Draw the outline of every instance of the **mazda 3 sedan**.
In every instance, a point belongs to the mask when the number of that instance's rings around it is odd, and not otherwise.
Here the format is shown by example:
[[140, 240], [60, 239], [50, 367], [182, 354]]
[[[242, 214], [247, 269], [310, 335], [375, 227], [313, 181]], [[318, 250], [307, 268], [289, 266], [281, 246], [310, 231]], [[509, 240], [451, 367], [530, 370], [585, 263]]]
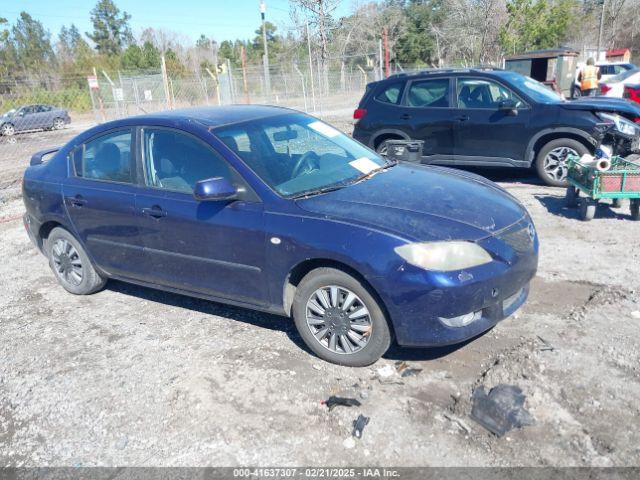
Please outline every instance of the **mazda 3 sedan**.
[[163, 290], [292, 317], [302, 338], [313, 352], [327, 361], [350, 366], [370, 365], [386, 352], [394, 336], [399, 345], [433, 346], [460, 342], [482, 333], [512, 313], [525, 302], [538, 262], [538, 239], [532, 221], [524, 207], [500, 187], [476, 175], [434, 166], [398, 164], [383, 158], [327, 124], [297, 111], [268, 106], [234, 106], [173, 111], [118, 120], [89, 129], [61, 148], [35, 154], [24, 176], [25, 227], [31, 239], [47, 257], [57, 281], [72, 294], [96, 293], [111, 278]]

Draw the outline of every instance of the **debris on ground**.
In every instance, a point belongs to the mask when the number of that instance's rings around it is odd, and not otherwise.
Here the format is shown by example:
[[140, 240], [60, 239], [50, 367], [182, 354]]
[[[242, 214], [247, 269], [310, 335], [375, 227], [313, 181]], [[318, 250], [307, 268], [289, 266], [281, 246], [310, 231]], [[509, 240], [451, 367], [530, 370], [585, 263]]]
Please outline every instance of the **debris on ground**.
[[342, 397], [335, 396], [331, 396], [326, 400], [322, 401], [321, 404], [326, 405], [331, 412], [336, 406], [343, 406], [348, 407], [357, 406], [361, 406], [361, 402], [354, 398]]
[[377, 369], [377, 375], [381, 378], [388, 378], [392, 376], [396, 373], [396, 371], [393, 366], [389, 365], [384, 365], [386, 366]]
[[360, 414], [357, 419], [353, 423], [353, 427], [352, 436], [361, 440], [363, 432], [365, 426], [369, 423], [370, 419], [369, 417], [365, 417], [364, 415]]
[[396, 371], [403, 377], [416, 376], [424, 369], [418, 368], [414, 368], [410, 367], [408, 363], [404, 361], [397, 361], [396, 364]]
[[538, 340], [544, 345], [537, 350], [541, 351], [554, 351], [555, 348], [547, 341], [541, 337], [542, 336], [537, 335]]
[[484, 386], [479, 387], [473, 392], [472, 399], [472, 407], [471, 418], [484, 427], [499, 437], [512, 429], [534, 424], [534, 420], [528, 411], [524, 409], [524, 404], [526, 397], [518, 386], [501, 384], [490, 390], [487, 395]]
[[343, 442], [343, 446], [347, 449], [351, 449], [355, 447], [356, 443], [353, 437], [347, 437]]
[[454, 423], [459, 429], [463, 431], [467, 434], [471, 433], [471, 430], [469, 426], [461, 419], [456, 416], [453, 415], [448, 413], [444, 413], [443, 416], [448, 420]]

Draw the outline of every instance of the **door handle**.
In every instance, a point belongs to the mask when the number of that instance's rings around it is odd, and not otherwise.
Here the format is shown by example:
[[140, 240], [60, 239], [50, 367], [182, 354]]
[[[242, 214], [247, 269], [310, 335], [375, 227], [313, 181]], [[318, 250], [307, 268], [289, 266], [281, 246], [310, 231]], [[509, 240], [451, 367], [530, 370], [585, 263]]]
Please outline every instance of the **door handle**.
[[467, 115], [462, 115], [458, 117], [457, 116], [457, 120], [461, 122], [464, 122], [469, 120], [469, 116]]
[[79, 194], [75, 196], [66, 197], [66, 199], [69, 205], [79, 208], [85, 205], [88, 202]]
[[145, 215], [158, 219], [166, 216], [168, 214], [162, 208], [156, 205], [152, 206], [154, 207], [146, 208], [142, 208], [142, 213]]
[[411, 119], [411, 115], [407, 113], [403, 113], [405, 114], [402, 114], [400, 118], [404, 120], [407, 120]]

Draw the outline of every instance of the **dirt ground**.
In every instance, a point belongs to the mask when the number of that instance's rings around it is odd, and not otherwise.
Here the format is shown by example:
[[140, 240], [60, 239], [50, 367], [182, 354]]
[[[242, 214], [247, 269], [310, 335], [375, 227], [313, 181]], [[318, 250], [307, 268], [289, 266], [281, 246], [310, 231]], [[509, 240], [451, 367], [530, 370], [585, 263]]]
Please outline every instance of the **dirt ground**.
[[[637, 337], [640, 326], [640, 224], [631, 222], [627, 207], [615, 210], [603, 205], [593, 222], [583, 223], [563, 203], [563, 190], [541, 186], [527, 171], [480, 171], [500, 183], [524, 203], [534, 218], [541, 240], [540, 267], [527, 305], [480, 338], [459, 346], [437, 349], [405, 349], [394, 346], [384, 358], [370, 368], [350, 369], [325, 363], [306, 351], [291, 320], [111, 281], [104, 291], [84, 298], [67, 294], [55, 282], [44, 258], [30, 244], [18, 217], [23, 209], [17, 185], [5, 170], [0, 201], [0, 466], [111, 466], [360, 465], [435, 466], [640, 466], [640, 352]], [[527, 397], [526, 405], [536, 424], [512, 431], [499, 439], [470, 419], [471, 394], [477, 386], [492, 387], [501, 383], [518, 385]], [[421, 371], [417, 376], [381, 378], [377, 369], [402, 361]], [[359, 398], [362, 407], [338, 407], [330, 413], [320, 402], [333, 394]], [[350, 444], [352, 421], [361, 413], [371, 418], [362, 439]], [[12, 166], [14, 173], [24, 168], [25, 160]]]

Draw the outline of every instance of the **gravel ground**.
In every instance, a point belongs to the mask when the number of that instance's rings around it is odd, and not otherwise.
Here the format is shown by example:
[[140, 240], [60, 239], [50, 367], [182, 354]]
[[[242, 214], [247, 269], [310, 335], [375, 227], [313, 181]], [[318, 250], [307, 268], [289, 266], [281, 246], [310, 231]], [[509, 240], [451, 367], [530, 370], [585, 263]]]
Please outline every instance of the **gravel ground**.
[[[23, 208], [15, 180], [0, 191], [0, 279], [0, 466], [137, 466], [328, 465], [484, 466], [640, 466], [640, 393], [638, 331], [640, 325], [638, 224], [631, 221], [627, 209], [601, 208], [595, 221], [584, 223], [563, 206], [563, 190], [540, 186], [535, 179], [517, 171], [481, 171], [516, 195], [532, 213], [541, 237], [540, 269], [526, 307], [486, 334], [463, 345], [439, 349], [393, 349], [370, 368], [351, 369], [324, 363], [305, 350], [291, 320], [111, 281], [103, 292], [84, 297], [69, 295], [56, 284], [44, 258], [30, 244], [18, 217]], [[490, 388], [501, 383], [518, 385], [527, 397], [526, 406], [536, 423], [497, 438], [469, 418], [472, 390], [481, 385]], [[402, 360], [420, 371], [416, 376], [382, 378], [377, 370]], [[334, 394], [357, 397], [363, 406], [329, 410], [319, 402]], [[361, 413], [371, 418], [361, 441], [350, 443], [351, 423]]]

